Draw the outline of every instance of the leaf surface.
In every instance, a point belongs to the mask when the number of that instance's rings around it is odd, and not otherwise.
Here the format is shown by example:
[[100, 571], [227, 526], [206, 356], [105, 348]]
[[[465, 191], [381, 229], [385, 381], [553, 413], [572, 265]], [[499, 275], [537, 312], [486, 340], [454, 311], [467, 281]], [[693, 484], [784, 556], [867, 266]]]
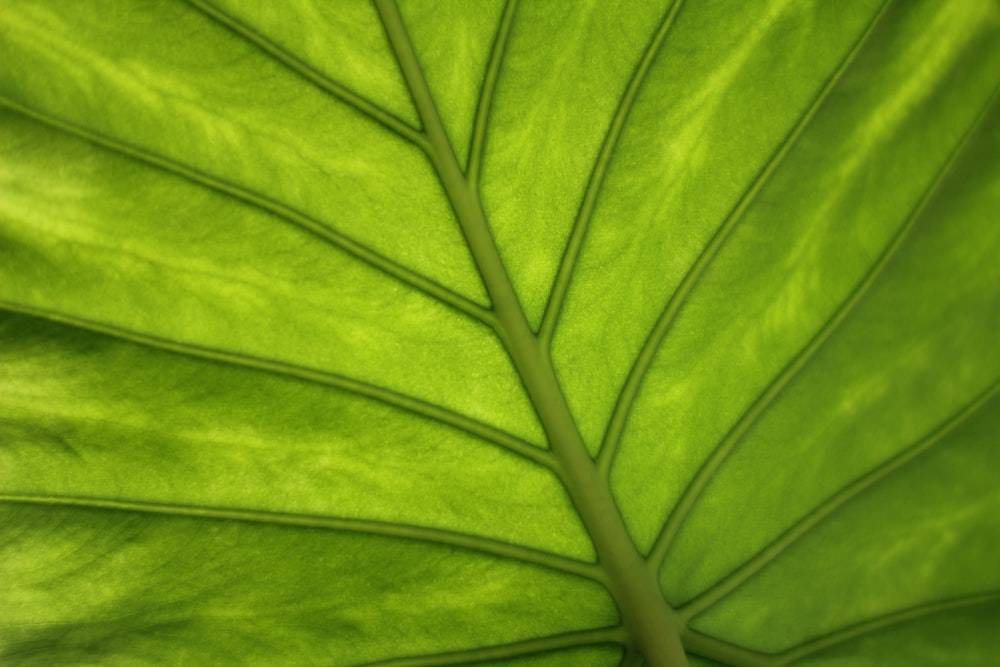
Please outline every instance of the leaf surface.
[[249, 3], [218, 0], [74, 3], [7, 0], [0, 24], [0, 276], [0, 654], [8, 665], [564, 665], [681, 667], [686, 652], [691, 667], [991, 665], [1000, 651], [1000, 493], [996, 475], [1000, 424], [1000, 107], [1000, 9], [995, 2], [712, 2], [586, 3], [405, 1]]

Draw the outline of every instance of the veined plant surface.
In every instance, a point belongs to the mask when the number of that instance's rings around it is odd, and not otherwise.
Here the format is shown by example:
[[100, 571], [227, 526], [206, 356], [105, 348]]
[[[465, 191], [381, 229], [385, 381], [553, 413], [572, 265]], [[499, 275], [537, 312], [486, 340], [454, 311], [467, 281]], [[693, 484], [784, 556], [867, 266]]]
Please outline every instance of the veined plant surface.
[[990, 0], [542, 2], [139, 0], [4, 0], [0, 9], [0, 654], [3, 665], [396, 665], [850, 667], [995, 665], [1000, 655], [1000, 213], [1000, 5]]

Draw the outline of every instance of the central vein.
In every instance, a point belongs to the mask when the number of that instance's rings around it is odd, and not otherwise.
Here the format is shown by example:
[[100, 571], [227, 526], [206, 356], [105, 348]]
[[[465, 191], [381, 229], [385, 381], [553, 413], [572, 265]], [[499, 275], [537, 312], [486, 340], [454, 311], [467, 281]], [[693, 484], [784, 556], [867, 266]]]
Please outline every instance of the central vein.
[[427, 153], [445, 190], [493, 305], [494, 327], [520, 377], [545, 432], [563, 484], [592, 539], [599, 562], [607, 576], [607, 587], [619, 608], [631, 644], [641, 652], [650, 667], [685, 667], [688, 663], [681, 643], [679, 623], [660, 592], [656, 574], [637, 550], [628, 533], [608, 485], [588, 453], [555, 374], [547, 350], [530, 327], [498, 251], [484, 213], [477, 188], [468, 179], [459, 164], [394, 0], [375, 0], [378, 10], [428, 138]]

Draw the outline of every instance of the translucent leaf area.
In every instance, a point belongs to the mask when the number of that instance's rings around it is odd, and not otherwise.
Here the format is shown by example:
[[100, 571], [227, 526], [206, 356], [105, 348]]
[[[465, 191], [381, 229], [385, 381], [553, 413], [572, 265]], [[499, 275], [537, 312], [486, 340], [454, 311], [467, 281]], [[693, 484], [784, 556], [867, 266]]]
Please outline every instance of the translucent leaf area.
[[994, 0], [497, 1], [4, 0], [0, 17], [0, 660], [9, 667], [202, 665], [392, 667], [482, 664], [521, 667], [993, 667], [1000, 656], [1000, 8]]

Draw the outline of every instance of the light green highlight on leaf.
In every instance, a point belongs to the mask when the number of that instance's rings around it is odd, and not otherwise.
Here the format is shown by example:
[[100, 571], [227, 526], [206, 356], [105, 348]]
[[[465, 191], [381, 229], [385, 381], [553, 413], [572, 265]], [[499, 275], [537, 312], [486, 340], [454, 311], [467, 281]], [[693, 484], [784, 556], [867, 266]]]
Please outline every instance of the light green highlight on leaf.
[[1000, 7], [992, 0], [814, 0], [603, 2], [359, 0], [268, 3], [227, 0], [8, 0], [0, 14], [0, 561], [0, 663], [15, 666], [243, 665], [581, 667], [992, 667], [1000, 651], [1000, 483], [1000, 345]]

